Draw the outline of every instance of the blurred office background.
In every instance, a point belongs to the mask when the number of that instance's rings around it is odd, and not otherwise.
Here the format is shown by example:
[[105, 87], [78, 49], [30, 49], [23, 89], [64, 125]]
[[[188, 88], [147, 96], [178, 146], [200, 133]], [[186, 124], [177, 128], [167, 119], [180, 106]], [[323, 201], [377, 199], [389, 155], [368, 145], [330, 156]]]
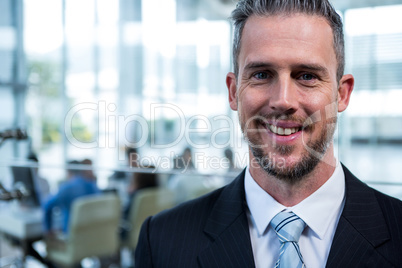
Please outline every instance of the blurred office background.
[[[114, 168], [125, 163], [124, 148], [128, 146], [138, 147], [140, 156], [152, 161], [160, 157], [171, 157], [178, 154], [187, 146], [192, 146], [195, 153], [200, 151], [197, 161], [200, 173], [223, 172], [205, 163], [208, 157], [223, 157], [224, 147], [232, 147], [239, 167], [246, 163], [245, 146], [238, 129], [236, 115], [228, 108], [225, 81], [225, 74], [231, 70], [231, 26], [227, 19], [236, 1], [210, 0], [199, 1], [181, 0], [123, 0], [119, 1], [101, 0], [0, 0], [0, 9], [0, 99], [2, 110], [0, 117], [0, 131], [20, 127], [27, 129], [29, 141], [8, 141], [0, 148], [1, 166], [6, 167], [11, 162], [25, 159], [29, 151], [34, 151], [39, 157], [42, 172], [54, 188], [63, 175], [62, 165], [70, 159], [88, 158], [93, 160], [101, 187], [107, 187], [107, 178]], [[402, 142], [402, 69], [402, 1], [351, 1], [339, 0], [333, 2], [344, 19], [346, 39], [347, 72], [355, 74], [356, 84], [349, 109], [342, 115], [339, 125], [338, 156], [360, 179], [382, 183], [400, 183], [402, 153], [400, 149]], [[2, 180], [6, 180], [7, 171], [7, 167], [0, 172]], [[169, 169], [171, 164], [160, 168]]]
[[[12, 188], [12, 180], [9, 168], [11, 164], [25, 165], [29, 152], [35, 152], [39, 159], [39, 171], [42, 177], [47, 179], [53, 192], [57, 191], [58, 182], [65, 179], [65, 164], [68, 160], [91, 158], [100, 189], [110, 187], [110, 177], [116, 169], [125, 169], [128, 160], [124, 152], [127, 147], [136, 147], [143, 165], [155, 165], [158, 173], [170, 173], [174, 167], [174, 160], [187, 146], [192, 148], [195, 172], [205, 175], [226, 175], [228, 164], [223, 161], [225, 148], [232, 148], [237, 168], [243, 168], [247, 162], [247, 146], [242, 139], [237, 122], [237, 116], [228, 106], [225, 76], [231, 69], [231, 27], [228, 18], [237, 1], [228, 0], [0, 0], [0, 131], [19, 128], [26, 129], [29, 139], [20, 141], [13, 140], [5, 141], [0, 149], [0, 182]], [[340, 117], [336, 141], [336, 154], [359, 178], [386, 193], [402, 198], [402, 53], [402, 0], [333, 0], [334, 4], [344, 20], [346, 43], [346, 72], [354, 74], [356, 83], [349, 108]]]

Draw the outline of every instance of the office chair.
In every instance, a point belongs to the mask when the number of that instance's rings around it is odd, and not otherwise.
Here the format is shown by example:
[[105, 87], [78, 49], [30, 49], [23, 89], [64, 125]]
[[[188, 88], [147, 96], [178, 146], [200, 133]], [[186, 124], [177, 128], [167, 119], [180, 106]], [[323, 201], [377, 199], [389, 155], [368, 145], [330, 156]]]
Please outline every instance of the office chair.
[[120, 201], [117, 195], [113, 194], [101, 194], [81, 197], [74, 201], [71, 212], [71, 216], [69, 224], [69, 235], [64, 239], [51, 242], [47, 245], [48, 259], [59, 267], [73, 267], [80, 263], [82, 259], [89, 257], [106, 257], [117, 256], [119, 248], [118, 228], [121, 215], [121, 210]]
[[174, 193], [170, 190], [163, 188], [154, 187], [150, 188], [146, 188], [139, 190], [131, 201], [132, 203], [128, 216], [128, 221], [127, 236], [122, 242], [122, 247], [125, 247], [132, 251], [136, 248], [141, 227], [146, 218], [152, 215], [154, 215], [163, 210], [171, 208], [175, 205], [174, 198]]

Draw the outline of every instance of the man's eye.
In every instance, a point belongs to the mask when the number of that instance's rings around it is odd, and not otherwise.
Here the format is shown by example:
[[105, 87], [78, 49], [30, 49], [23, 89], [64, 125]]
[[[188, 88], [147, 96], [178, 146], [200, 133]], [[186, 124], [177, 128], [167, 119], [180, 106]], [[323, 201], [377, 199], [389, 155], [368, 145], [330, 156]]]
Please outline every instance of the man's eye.
[[259, 73], [255, 73], [254, 76], [255, 78], [260, 79], [266, 79], [268, 78], [268, 74], [265, 72], [257, 72]]
[[316, 77], [314, 75], [310, 74], [303, 74], [301, 77], [302, 80], [306, 80], [307, 81], [312, 80]]

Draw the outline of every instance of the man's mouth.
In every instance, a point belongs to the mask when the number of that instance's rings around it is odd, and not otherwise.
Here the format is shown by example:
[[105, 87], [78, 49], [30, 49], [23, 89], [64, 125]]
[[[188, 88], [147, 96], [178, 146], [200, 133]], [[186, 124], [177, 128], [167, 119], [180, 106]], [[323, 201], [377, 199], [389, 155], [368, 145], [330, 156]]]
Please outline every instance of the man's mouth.
[[299, 127], [287, 128], [275, 126], [276, 125], [267, 124], [268, 127], [271, 132], [278, 135], [284, 136], [288, 136], [293, 134], [301, 130], [303, 128]]

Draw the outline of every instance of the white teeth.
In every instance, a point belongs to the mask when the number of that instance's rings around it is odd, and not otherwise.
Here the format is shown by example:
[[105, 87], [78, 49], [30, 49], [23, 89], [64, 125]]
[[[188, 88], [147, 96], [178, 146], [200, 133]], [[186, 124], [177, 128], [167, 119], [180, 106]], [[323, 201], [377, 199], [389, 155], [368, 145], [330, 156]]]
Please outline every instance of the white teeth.
[[286, 136], [290, 135], [299, 131], [299, 128], [283, 128], [268, 124], [268, 126], [271, 131], [272, 132], [279, 135]]

